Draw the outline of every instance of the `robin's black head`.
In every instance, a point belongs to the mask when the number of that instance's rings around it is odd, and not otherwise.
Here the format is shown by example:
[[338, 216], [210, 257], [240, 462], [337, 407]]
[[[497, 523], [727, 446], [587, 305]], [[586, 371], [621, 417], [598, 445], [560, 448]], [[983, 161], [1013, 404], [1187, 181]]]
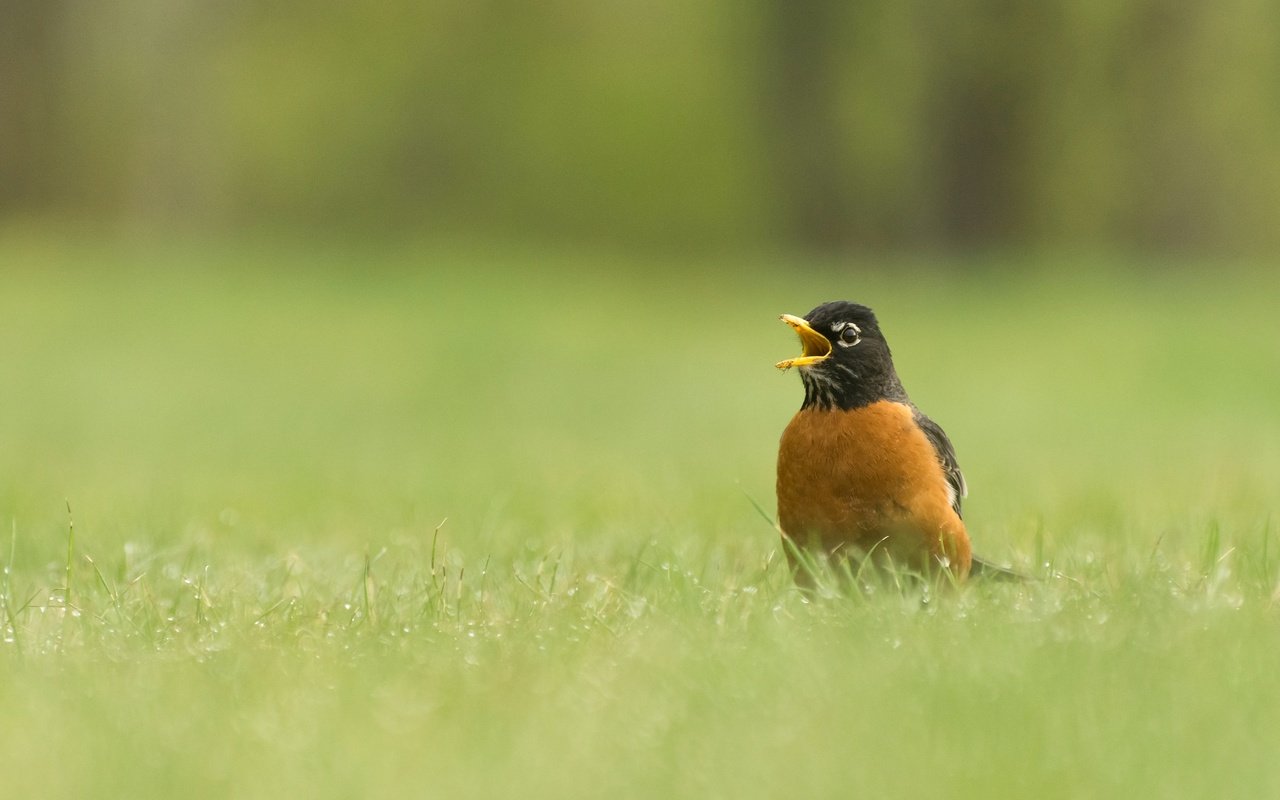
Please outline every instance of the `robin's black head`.
[[797, 331], [802, 343], [803, 355], [776, 364], [780, 370], [798, 366], [805, 388], [804, 407], [851, 409], [885, 399], [907, 402], [907, 397], [896, 374], [889, 348], [873, 312], [866, 306], [844, 301], [820, 304], [803, 318], [783, 314], [781, 319]]

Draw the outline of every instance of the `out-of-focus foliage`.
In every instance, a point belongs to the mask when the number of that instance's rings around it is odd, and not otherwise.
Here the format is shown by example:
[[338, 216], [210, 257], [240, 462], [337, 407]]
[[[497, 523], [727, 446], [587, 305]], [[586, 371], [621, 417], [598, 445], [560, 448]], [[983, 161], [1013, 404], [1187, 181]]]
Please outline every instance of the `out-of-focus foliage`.
[[1236, 252], [1280, 245], [1280, 5], [1259, 0], [1199, 4], [1168, 0], [1087, 0], [1035, 3], [983, 0], [790, 3], [786, 0], [466, 2], [459, 0], [391, 0], [358, 4], [319, 0], [224, 4], [179, 0], [121, 0], [107, 4], [6, 0], [0, 6], [0, 217], [53, 216], [107, 220], [136, 226], [212, 230], [249, 226], [417, 231], [675, 245], [965, 246], [1098, 244]]

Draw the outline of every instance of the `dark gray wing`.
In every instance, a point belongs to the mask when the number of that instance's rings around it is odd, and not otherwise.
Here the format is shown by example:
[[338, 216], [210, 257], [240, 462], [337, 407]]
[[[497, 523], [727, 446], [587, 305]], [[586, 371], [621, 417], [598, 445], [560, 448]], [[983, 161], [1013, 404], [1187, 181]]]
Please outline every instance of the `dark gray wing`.
[[968, 492], [966, 482], [957, 460], [954, 448], [943, 429], [920, 411], [913, 407], [914, 421], [926, 435], [932, 445], [942, 467], [949, 489], [949, 497], [952, 507], [958, 516], [961, 516], [961, 504]]
[[[943, 469], [944, 475], [948, 485], [952, 508], [960, 517], [962, 499], [967, 496], [967, 485], [959, 466], [953, 446], [942, 428], [913, 406], [914, 420], [930, 441]], [[970, 573], [971, 577], [983, 577], [999, 580], [1027, 581], [1029, 577], [1021, 573], [992, 563], [974, 555]]]

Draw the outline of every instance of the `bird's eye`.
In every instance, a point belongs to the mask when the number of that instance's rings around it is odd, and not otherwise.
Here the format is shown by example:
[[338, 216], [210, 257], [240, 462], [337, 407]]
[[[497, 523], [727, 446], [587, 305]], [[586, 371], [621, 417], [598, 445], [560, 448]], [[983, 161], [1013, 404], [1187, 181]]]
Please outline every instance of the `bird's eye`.
[[861, 339], [860, 334], [860, 329], [856, 324], [850, 323], [840, 332], [838, 343], [845, 347], [850, 347], [859, 343]]

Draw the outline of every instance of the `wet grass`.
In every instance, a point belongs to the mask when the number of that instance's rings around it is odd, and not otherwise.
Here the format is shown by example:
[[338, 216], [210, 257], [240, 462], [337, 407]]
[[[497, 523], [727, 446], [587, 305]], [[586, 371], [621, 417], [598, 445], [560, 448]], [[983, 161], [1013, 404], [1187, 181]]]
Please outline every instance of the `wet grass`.
[[[398, 247], [106, 246], [28, 237], [0, 247], [7, 289], [0, 298], [0, 559], [0, 704], [6, 792], [15, 796], [781, 796], [1273, 796], [1280, 788], [1277, 751], [1280, 545], [1273, 513], [1280, 503], [1280, 337], [1274, 335], [1275, 278], [1260, 269], [1064, 261], [1006, 273], [982, 262], [960, 276], [927, 264], [675, 263]], [[1040, 576], [1034, 583], [974, 585], [939, 597], [883, 586], [864, 596], [807, 598], [792, 587], [775, 534], [751, 502], [771, 513], [775, 441], [801, 394], [795, 377], [771, 369], [795, 344], [775, 318], [839, 296], [877, 307], [913, 398], [951, 433], [973, 491], [965, 512], [980, 552]]]

